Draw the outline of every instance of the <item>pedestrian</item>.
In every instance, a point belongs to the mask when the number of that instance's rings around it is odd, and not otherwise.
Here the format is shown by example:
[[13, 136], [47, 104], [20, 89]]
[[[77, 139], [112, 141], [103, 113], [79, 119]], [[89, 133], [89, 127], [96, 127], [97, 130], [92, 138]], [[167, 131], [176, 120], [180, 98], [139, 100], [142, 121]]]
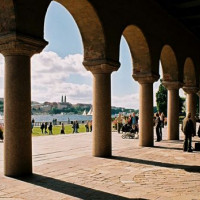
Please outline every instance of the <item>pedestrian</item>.
[[78, 121], [76, 119], [75, 124], [75, 133], [78, 133], [79, 125]]
[[42, 123], [40, 128], [42, 132], [43, 135], [43, 131], [45, 127], [44, 123]]
[[122, 125], [123, 117], [121, 115], [120, 113], [116, 119], [117, 123], [117, 130], [119, 134], [121, 130], [123, 123]]
[[156, 113], [155, 120], [156, 132], [157, 138], [157, 142], [161, 141], [160, 127], [161, 125], [160, 120], [159, 113]]
[[136, 132], [138, 132], [138, 118], [133, 111], [131, 118], [131, 123], [132, 129]]
[[76, 124], [74, 120], [72, 125], [73, 133], [77, 132], [76, 131]]
[[89, 132], [89, 122], [87, 121], [85, 125], [86, 131], [87, 132]]
[[49, 132], [49, 135], [53, 134], [52, 130], [53, 126], [52, 128], [52, 122], [50, 122], [50, 124], [48, 128]]
[[92, 121], [90, 121], [89, 126], [89, 132], [92, 132]]
[[192, 136], [196, 135], [195, 134], [195, 131], [194, 124], [191, 118], [191, 113], [188, 113], [186, 117], [184, 118], [182, 126], [182, 130], [185, 136], [183, 147], [183, 151], [193, 152], [192, 151]]
[[48, 123], [46, 121], [44, 126], [45, 132], [45, 134], [49, 132], [47, 132], [47, 127]]
[[4, 126], [0, 125], [0, 140], [2, 140], [2, 143], [4, 139], [3, 134], [3, 127]]
[[159, 111], [160, 123], [160, 140], [162, 140], [162, 128], [164, 128], [164, 121], [165, 117], [163, 111], [161, 114]]
[[65, 134], [65, 130], [64, 123], [62, 123], [61, 128], [61, 134]]

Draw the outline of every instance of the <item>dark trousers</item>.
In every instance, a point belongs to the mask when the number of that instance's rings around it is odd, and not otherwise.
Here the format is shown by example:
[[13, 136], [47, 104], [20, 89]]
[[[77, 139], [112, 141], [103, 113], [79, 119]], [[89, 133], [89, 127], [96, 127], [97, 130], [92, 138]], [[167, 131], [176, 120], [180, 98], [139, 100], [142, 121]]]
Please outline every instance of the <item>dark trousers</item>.
[[162, 140], [162, 127], [161, 125], [159, 129], [161, 130], [159, 130], [160, 134], [160, 140]]
[[192, 150], [191, 146], [192, 148], [191, 144], [192, 146], [192, 135], [187, 135], [185, 134], [184, 144], [183, 148], [185, 148], [182, 150], [187, 151], [191, 151]]
[[117, 125], [118, 133], [120, 133], [122, 127], [122, 123], [118, 123]]
[[161, 140], [160, 127], [161, 126], [157, 126], [156, 129], [157, 141], [160, 141]]

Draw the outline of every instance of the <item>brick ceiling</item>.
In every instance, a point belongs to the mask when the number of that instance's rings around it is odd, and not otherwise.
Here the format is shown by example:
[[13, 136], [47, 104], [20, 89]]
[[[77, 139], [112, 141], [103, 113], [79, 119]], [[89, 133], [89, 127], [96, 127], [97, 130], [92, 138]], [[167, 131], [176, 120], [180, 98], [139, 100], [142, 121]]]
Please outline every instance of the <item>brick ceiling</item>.
[[163, 9], [164, 9], [171, 15], [183, 24], [200, 39], [200, 0], [154, 0], [159, 3]]

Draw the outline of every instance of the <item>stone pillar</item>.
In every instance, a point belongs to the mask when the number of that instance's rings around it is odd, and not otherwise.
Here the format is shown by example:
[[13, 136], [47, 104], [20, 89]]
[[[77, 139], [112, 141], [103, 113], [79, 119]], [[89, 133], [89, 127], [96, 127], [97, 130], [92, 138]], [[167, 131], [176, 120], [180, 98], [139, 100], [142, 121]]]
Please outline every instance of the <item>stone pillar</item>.
[[150, 147], [154, 145], [154, 140], [153, 121], [153, 84], [157, 79], [158, 81], [159, 76], [153, 75], [143, 75], [145, 76], [137, 75], [133, 75], [133, 78], [140, 83], [140, 97], [139, 116], [139, 145], [145, 147]]
[[193, 87], [185, 86], [183, 88], [186, 93], [187, 93], [186, 100], [186, 110], [187, 114], [189, 111], [191, 114], [191, 119], [192, 119], [194, 123], [194, 127], [196, 131], [196, 118], [195, 120], [196, 112], [197, 104], [196, 99], [197, 101], [196, 94], [199, 90], [197, 87]]
[[30, 59], [33, 54], [41, 51], [47, 42], [35, 40], [22, 36], [10, 35], [7, 37], [0, 37], [0, 51], [5, 57], [5, 72], [4, 105], [4, 123], [5, 127], [4, 154], [4, 175], [9, 176], [16, 177], [31, 174], [32, 172], [32, 160], [31, 127], [31, 88], [30, 65]]
[[93, 156], [100, 157], [110, 157], [112, 154], [112, 149], [111, 128], [111, 75], [112, 71], [116, 71], [118, 68], [118, 66], [113, 66], [110, 64], [96, 64], [93, 60], [92, 64], [93, 66], [87, 62], [82, 63], [85, 65], [86, 69], [92, 72], [93, 76], [93, 123], [92, 121], [93, 127], [92, 133], [93, 137]]
[[168, 89], [168, 102], [167, 119], [167, 126], [168, 140], [179, 140], [179, 88], [183, 85], [179, 82], [169, 82], [163, 81], [164, 86]]

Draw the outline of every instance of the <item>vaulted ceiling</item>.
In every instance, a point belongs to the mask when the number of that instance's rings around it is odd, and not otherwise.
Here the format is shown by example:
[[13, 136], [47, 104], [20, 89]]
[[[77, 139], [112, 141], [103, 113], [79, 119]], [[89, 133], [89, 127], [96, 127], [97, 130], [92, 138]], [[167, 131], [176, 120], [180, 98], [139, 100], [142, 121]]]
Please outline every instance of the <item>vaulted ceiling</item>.
[[161, 6], [161, 7], [167, 11], [169, 15], [173, 16], [175, 18], [179, 21], [192, 32], [200, 39], [200, 0], [154, 0], [157, 1]]

